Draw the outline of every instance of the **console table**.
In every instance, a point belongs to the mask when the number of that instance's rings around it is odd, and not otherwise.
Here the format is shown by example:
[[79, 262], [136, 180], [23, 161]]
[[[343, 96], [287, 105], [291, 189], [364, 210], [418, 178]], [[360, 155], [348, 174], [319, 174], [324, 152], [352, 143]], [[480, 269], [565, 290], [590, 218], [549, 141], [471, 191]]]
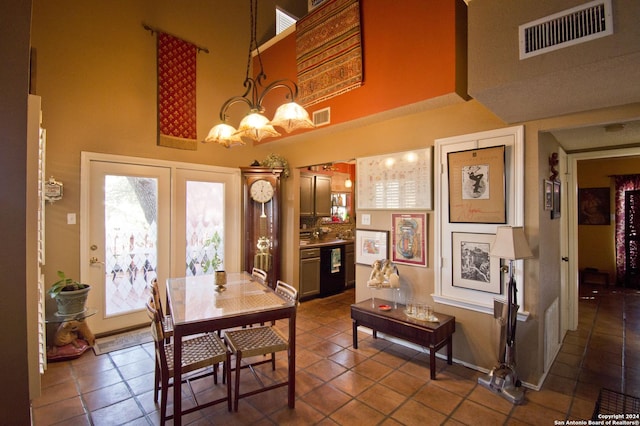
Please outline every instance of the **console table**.
[[376, 298], [375, 303], [370, 299], [351, 305], [351, 315], [353, 326], [353, 348], [358, 349], [357, 326], [363, 326], [373, 330], [373, 337], [377, 338], [377, 331], [414, 343], [421, 346], [428, 347], [430, 355], [430, 378], [435, 380], [436, 352], [447, 345], [447, 364], [452, 365], [452, 335], [455, 331], [455, 317], [439, 313], [433, 313], [438, 318], [438, 322], [431, 322], [415, 319], [405, 314], [405, 305], [397, 304], [397, 308], [384, 311], [377, 307], [382, 304], [393, 307], [394, 303]]

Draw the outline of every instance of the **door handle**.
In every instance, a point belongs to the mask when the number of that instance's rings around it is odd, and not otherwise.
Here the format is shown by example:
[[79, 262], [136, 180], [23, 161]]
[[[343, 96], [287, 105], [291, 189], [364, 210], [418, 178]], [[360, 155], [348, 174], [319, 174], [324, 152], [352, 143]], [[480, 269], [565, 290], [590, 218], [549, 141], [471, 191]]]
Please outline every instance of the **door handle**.
[[561, 260], [565, 262], [568, 262], [569, 260], [569, 258], [567, 257], [562, 257]]
[[98, 260], [98, 258], [94, 256], [89, 259], [90, 265], [101, 264], [101, 265], [105, 265], [105, 263]]

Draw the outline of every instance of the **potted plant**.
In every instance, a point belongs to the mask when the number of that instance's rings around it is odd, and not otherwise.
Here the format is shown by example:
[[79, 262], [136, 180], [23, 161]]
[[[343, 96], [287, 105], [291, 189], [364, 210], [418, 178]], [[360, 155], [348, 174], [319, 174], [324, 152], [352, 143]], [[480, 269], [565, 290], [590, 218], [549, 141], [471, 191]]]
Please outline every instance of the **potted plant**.
[[60, 279], [51, 285], [48, 291], [50, 296], [55, 299], [58, 307], [57, 313], [62, 316], [78, 314], [84, 312], [87, 296], [90, 289], [90, 285], [82, 283], [67, 277], [63, 271], [57, 271], [57, 274]]

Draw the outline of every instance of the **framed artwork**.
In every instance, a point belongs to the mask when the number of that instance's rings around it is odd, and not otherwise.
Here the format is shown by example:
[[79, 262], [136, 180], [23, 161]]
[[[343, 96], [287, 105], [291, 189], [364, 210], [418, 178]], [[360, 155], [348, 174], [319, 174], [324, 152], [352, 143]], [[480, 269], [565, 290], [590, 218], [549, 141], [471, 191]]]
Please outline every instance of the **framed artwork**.
[[384, 259], [388, 259], [389, 231], [366, 230], [360, 229], [356, 229], [356, 245], [355, 249], [356, 253], [356, 263], [362, 264], [370, 266], [377, 260]]
[[610, 225], [611, 206], [610, 187], [603, 187], [601, 188], [580, 188], [578, 194], [578, 223], [582, 225]]
[[500, 294], [502, 289], [501, 285], [500, 258], [488, 256], [495, 239], [495, 234], [468, 233], [452, 232], [452, 271], [453, 275], [452, 286], [459, 287], [491, 293]]
[[544, 210], [548, 210], [549, 211], [553, 209], [553, 182], [549, 180], [544, 180]]
[[426, 267], [426, 261], [427, 257], [426, 248], [426, 214], [422, 213], [413, 213], [411, 214], [392, 214], [392, 241], [393, 243], [391, 251], [392, 255], [392, 261], [399, 264], [405, 264]]
[[499, 224], [506, 223], [505, 167], [505, 145], [447, 153], [448, 168], [449, 206], [449, 223], [494, 223]]
[[369, 157], [358, 158], [356, 170], [357, 192], [357, 201], [358, 209], [374, 210], [414, 210], [421, 209], [432, 210], [432, 148], [425, 148], [411, 151], [393, 153]]
[[561, 202], [560, 200], [561, 192], [561, 183], [558, 181], [553, 181], [553, 208], [551, 212], [551, 219], [555, 219], [560, 218], [561, 214], [560, 206]]

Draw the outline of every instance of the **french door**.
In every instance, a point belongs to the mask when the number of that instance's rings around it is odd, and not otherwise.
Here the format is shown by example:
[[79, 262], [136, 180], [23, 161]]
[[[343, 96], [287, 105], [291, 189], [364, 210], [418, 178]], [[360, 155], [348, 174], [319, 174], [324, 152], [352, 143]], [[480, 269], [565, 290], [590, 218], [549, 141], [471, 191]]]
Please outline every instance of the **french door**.
[[211, 274], [217, 269], [239, 270], [239, 222], [231, 218], [239, 217], [240, 172], [236, 169], [217, 168], [98, 154], [83, 153], [82, 172], [81, 252], [80, 259], [82, 280], [93, 285], [86, 305], [98, 308], [98, 314], [88, 319], [92, 331], [97, 334], [103, 334], [148, 323], [145, 307], [151, 281], [157, 278], [163, 293], [167, 277]]

